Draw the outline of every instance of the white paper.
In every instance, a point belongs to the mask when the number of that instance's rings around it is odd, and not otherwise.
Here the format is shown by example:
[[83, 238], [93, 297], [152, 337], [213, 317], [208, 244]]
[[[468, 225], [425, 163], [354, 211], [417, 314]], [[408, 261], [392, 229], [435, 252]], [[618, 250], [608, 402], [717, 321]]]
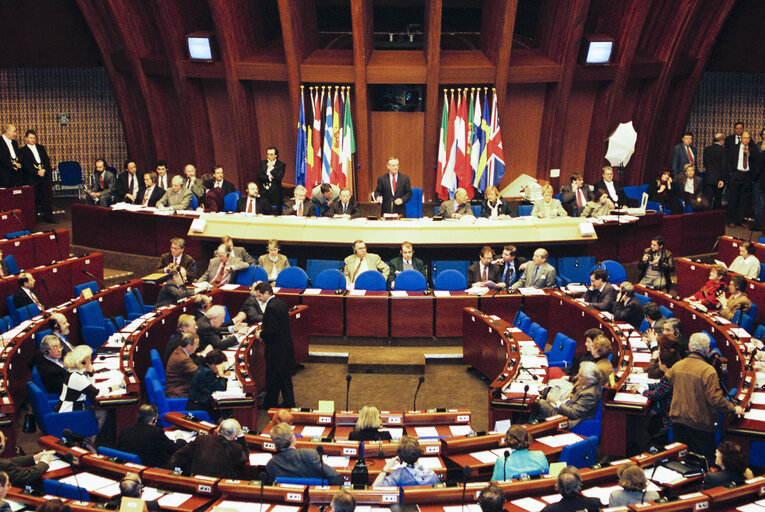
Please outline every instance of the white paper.
[[532, 498], [527, 497], [510, 501], [512, 504], [524, 510], [531, 512], [538, 512], [545, 508], [546, 504], [539, 500]]
[[303, 291], [303, 295], [317, 295], [321, 294], [322, 289], [316, 288], [308, 288]]
[[166, 494], [164, 491], [160, 491], [156, 488], [152, 487], [143, 487], [142, 490], [141, 499], [145, 501], [154, 501], [159, 499]]
[[541, 295], [545, 295], [545, 291], [542, 289], [535, 288], [531, 287], [522, 287], [517, 290], [524, 296]]
[[748, 338], [752, 336], [747, 332], [747, 331], [742, 328], [739, 327], [729, 328], [729, 332], [735, 334], [737, 337], [742, 338]]
[[324, 462], [329, 466], [335, 468], [344, 468], [348, 467], [350, 458], [347, 456], [328, 456], [330, 455], [324, 457]]
[[60, 482], [69, 484], [81, 487], [90, 491], [97, 491], [102, 488], [118, 483], [117, 481], [90, 473], [84, 472], [69, 476], [59, 479]]
[[463, 436], [468, 435], [472, 432], [472, 428], [468, 425], [450, 425], [449, 428], [452, 436]]
[[[451, 295], [449, 291], [445, 290], [434, 290], [433, 292], [433, 296], [436, 297], [448, 297]], [[357, 509], [358, 511], [358, 506]]]
[[192, 495], [185, 493], [174, 492], [168, 494], [164, 496], [158, 500], [159, 505], [163, 508], [167, 508], [178, 507], [192, 497]]
[[301, 507], [295, 506], [283, 505], [279, 504], [278, 505], [274, 505], [269, 511], [270, 512], [297, 512], [300, 508]]
[[244, 511], [246, 506], [247, 508], [251, 503], [239, 501], [225, 500], [218, 504], [218, 505], [214, 510], [219, 508], [224, 509], [231, 509], [239, 511]]
[[403, 428], [392, 428], [388, 427], [390, 428], [382, 428], [378, 429], [382, 432], [383, 431], [390, 433], [391, 435], [392, 440], [395, 441], [399, 440], [403, 435]]
[[647, 352], [633, 352], [633, 362], [636, 363], [649, 363], [651, 359], [651, 353]]
[[[444, 506], [443, 509], [444, 512], [481, 512], [480, 504], [472, 503], [470, 504], [465, 504], [463, 508], [463, 506]], [[359, 507], [356, 507], [356, 511], [358, 511]]]
[[684, 479], [683, 475], [678, 472], [662, 466], [659, 466], [655, 469], [646, 469], [645, 472], [649, 479], [654, 482], [660, 484], [670, 484]]
[[250, 453], [249, 458], [249, 464], [252, 466], [263, 466], [267, 464], [271, 459], [274, 454], [266, 452], [262, 452], [260, 453]]
[[765, 507], [763, 507], [755, 503], [750, 504], [742, 505], [736, 508], [737, 511], [744, 512], [765, 512]]
[[588, 497], [595, 498], [599, 499], [603, 505], [608, 505], [610, 495], [612, 491], [617, 489], [621, 489], [621, 486], [617, 485], [609, 487], [592, 487], [584, 490], [582, 494]]
[[496, 462], [497, 457], [490, 449], [485, 451], [476, 452], [469, 454], [474, 458], [478, 460], [482, 463], [487, 464]]
[[321, 438], [326, 428], [322, 426], [304, 426], [300, 432], [303, 437], [314, 438], [316, 437]]
[[744, 414], [744, 418], [759, 421], [765, 421], [765, 410], [761, 409], [752, 409]]
[[560, 447], [576, 443], [584, 438], [576, 434], [569, 433], [555, 435], [542, 437], [536, 440], [548, 446], [553, 447]]
[[754, 405], [765, 405], [765, 392], [754, 392], [751, 397], [750, 403]]
[[348, 295], [351, 296], [363, 296], [366, 294], [366, 290], [358, 290], [354, 289], [350, 291], [349, 291]]
[[616, 393], [613, 399], [615, 401], [623, 402], [640, 404], [644, 404], [648, 403], [648, 398], [642, 395], [633, 393], [624, 392]]
[[56, 457], [54, 457], [49, 465], [49, 467], [48, 471], [54, 471], [70, 467], [70, 465], [66, 462]]
[[408, 293], [405, 291], [397, 290], [393, 290], [389, 293], [394, 297], [408, 297]]
[[430, 469], [438, 469], [443, 467], [443, 465], [438, 457], [419, 457], [418, 462], [424, 467]]
[[533, 356], [521, 355], [521, 364], [527, 369], [542, 367], [548, 366], [548, 359], [544, 356]]
[[418, 438], [432, 437], [440, 437], [436, 427], [430, 426], [426, 426], [424, 427], [415, 427], [415, 432]]

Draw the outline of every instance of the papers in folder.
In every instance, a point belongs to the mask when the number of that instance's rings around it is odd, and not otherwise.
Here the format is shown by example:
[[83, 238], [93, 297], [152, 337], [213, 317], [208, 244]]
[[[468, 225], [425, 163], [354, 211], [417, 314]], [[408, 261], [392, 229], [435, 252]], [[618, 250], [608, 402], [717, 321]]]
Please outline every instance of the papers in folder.
[[529, 512], [538, 512], [545, 508], [548, 505], [544, 502], [534, 498], [526, 497], [528, 498], [524, 498], [513, 500], [509, 503]]
[[550, 447], [561, 447], [576, 443], [583, 439], [582, 437], [576, 434], [570, 433], [566, 433], [549, 436], [545, 436], [536, 440]]
[[440, 437], [436, 427], [430, 426], [424, 427], [415, 427], [415, 432], [418, 438], [431, 438]]
[[666, 485], [681, 481], [684, 479], [682, 474], [678, 472], [662, 466], [659, 466], [654, 469], [646, 469], [645, 472], [651, 481], [660, 484]]
[[[58, 481], [86, 489], [90, 492], [106, 495], [110, 498], [119, 494], [118, 481], [96, 475], [88, 472], [84, 472], [62, 478]], [[113, 489], [109, 489], [110, 485], [112, 488], [116, 485], [117, 487], [116, 492], [112, 493]], [[107, 488], [107, 492], [100, 492], [106, 488]]]
[[642, 395], [633, 393], [621, 392], [617, 392], [614, 397], [614, 401], [630, 403], [640, 404], [642, 405], [648, 403], [648, 398]]

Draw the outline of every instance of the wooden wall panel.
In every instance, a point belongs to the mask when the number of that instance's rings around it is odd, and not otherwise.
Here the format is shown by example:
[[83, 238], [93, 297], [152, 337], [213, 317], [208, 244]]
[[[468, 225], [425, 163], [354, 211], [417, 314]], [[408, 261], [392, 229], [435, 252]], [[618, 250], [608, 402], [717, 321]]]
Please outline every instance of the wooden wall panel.
[[[217, 80], [201, 80], [201, 85], [210, 122], [210, 130], [214, 154], [214, 164], [223, 166], [226, 179], [231, 181], [240, 191], [250, 177], [237, 168], [236, 145], [235, 133], [231, 121], [230, 105], [225, 82]], [[203, 168], [198, 170], [198, 175], [211, 172], [212, 168]], [[251, 173], [254, 177], [255, 170]]]
[[[598, 84], [593, 82], [582, 82], [573, 84], [566, 111], [563, 146], [564, 150], [561, 157], [561, 170], [560, 185], [569, 184], [570, 176], [573, 172], [582, 172], [584, 169], [590, 131], [590, 121], [598, 92]], [[601, 152], [605, 155], [605, 143]], [[596, 141], [590, 141], [590, 144], [596, 144]]]
[[363, 201], [369, 201], [369, 194], [376, 185], [377, 177], [386, 172], [386, 160], [388, 156], [394, 155], [399, 158], [400, 166], [400, 172], [410, 177], [412, 187], [423, 188], [423, 151], [422, 153], [425, 114], [421, 112], [410, 113], [398, 112], [372, 112], [370, 118], [370, 126], [372, 145], [372, 167], [369, 181], [371, 190], [358, 190], [358, 196]]
[[[272, 145], [278, 147], [280, 159], [286, 163], [286, 171], [283, 183], [294, 183], [294, 164], [296, 145], [297, 118], [292, 116], [290, 92], [283, 83], [266, 82], [250, 84], [257, 119], [253, 120], [257, 125], [257, 130], [259, 138], [259, 145], [262, 149], [262, 155], [256, 155], [255, 161], [265, 159], [265, 148]], [[252, 169], [250, 172], [254, 175], [256, 169]], [[307, 91], [305, 97], [309, 97]]]
[[[155, 76], [147, 76], [147, 85], [156, 103], [161, 103], [164, 107], [158, 123], [162, 128], [160, 132], [154, 134], [157, 155], [157, 159], [166, 160], [172, 173], [180, 173], [189, 156], [194, 154], [191, 139], [184, 135], [190, 132], [183, 126], [184, 117], [177, 101], [176, 90], [170, 76]], [[155, 162], [145, 162], [141, 168], [153, 170]]]
[[539, 138], [547, 88], [545, 84], [512, 84], [507, 86], [507, 95], [504, 103], [506, 108], [509, 112], [506, 118], [510, 119], [510, 124], [502, 126], [503, 146], [505, 158], [506, 172], [501, 184], [500, 189], [522, 174], [537, 176], [537, 156], [540, 143]]

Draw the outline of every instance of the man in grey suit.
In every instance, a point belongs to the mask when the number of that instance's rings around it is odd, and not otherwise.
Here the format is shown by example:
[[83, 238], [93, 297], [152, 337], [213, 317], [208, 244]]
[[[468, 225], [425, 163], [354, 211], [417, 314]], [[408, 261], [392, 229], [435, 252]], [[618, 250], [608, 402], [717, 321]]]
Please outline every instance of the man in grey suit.
[[360, 274], [367, 270], [376, 270], [382, 273], [387, 280], [390, 270], [389, 266], [376, 254], [367, 253], [366, 243], [362, 240], [356, 240], [354, 243], [354, 253], [344, 259], [344, 272], [347, 283], [353, 283]]
[[234, 241], [231, 236], [227, 235], [221, 236], [221, 244], [225, 245], [229, 253], [229, 255], [243, 261], [249, 265], [257, 265], [256, 259], [248, 253], [244, 247], [234, 245]]
[[104, 159], [97, 159], [95, 163], [94, 182], [94, 186], [92, 190], [87, 191], [88, 197], [88, 203], [103, 206], [109, 206], [113, 197], [116, 184], [116, 178], [114, 174], [106, 169], [106, 165]]
[[199, 205], [202, 206], [205, 192], [204, 186], [202, 180], [196, 176], [196, 167], [191, 164], [187, 164], [184, 168], [185, 179], [183, 183], [183, 188], [190, 190], [197, 199]]
[[273, 482], [278, 477], [307, 478], [323, 478], [327, 480], [327, 485], [338, 485], [342, 484], [342, 479], [335, 469], [324, 463], [315, 449], [295, 449], [296, 440], [292, 426], [284, 422], [276, 425], [270, 430], [270, 436], [278, 451], [265, 466], [269, 481]]
[[192, 193], [190, 189], [183, 188], [183, 178], [177, 175], [173, 177], [171, 189], [167, 191], [163, 197], [157, 202], [157, 207], [166, 209], [177, 210], [186, 210], [191, 206]]
[[580, 363], [578, 378], [579, 386], [567, 397], [561, 397], [555, 402], [545, 399], [540, 399], [535, 402], [530, 420], [547, 418], [556, 414], [560, 414], [569, 418], [569, 429], [573, 428], [583, 420], [594, 418], [601, 398], [600, 385], [601, 371], [595, 363], [588, 361]]
[[534, 253], [532, 259], [532, 264], [527, 264], [523, 274], [520, 279], [511, 286], [512, 292], [520, 288], [526, 288], [530, 287], [537, 288], [550, 288], [555, 286], [556, 271], [554, 267], [547, 262], [548, 257], [548, 253], [544, 248], [539, 248]]
[[692, 145], [693, 141], [693, 132], [687, 131], [683, 133], [681, 144], [679, 143], [673, 147], [671, 167], [673, 172], [673, 178], [676, 178], [682, 175], [686, 164], [690, 164], [695, 165], [699, 154], [695, 146]]
[[445, 201], [441, 204], [435, 216], [440, 216], [444, 218], [460, 218], [465, 215], [472, 215], [466, 190], [462, 188], [458, 188], [455, 192], [454, 199]]
[[245, 269], [250, 265], [240, 259], [229, 255], [228, 249], [225, 245], [221, 244], [216, 251], [216, 257], [211, 260], [207, 270], [196, 282], [206, 282], [213, 286], [220, 286], [228, 283], [231, 278], [233, 272]]

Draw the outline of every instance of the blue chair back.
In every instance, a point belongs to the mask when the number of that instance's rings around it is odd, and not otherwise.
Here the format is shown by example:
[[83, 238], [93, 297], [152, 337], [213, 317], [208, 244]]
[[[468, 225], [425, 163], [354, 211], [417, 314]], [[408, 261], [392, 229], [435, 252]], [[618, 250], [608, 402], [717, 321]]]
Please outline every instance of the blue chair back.
[[412, 188], [411, 190], [412, 194], [410, 200], [405, 204], [406, 212], [406, 218], [421, 218], [423, 215], [423, 203], [422, 199], [423, 195], [423, 188]]
[[528, 330], [522, 331], [528, 335], [528, 336], [532, 337], [534, 332], [538, 329], [541, 328], [541, 325], [535, 322], [531, 321], [530, 322], [527, 328]]
[[737, 310], [732, 319], [732, 322], [736, 324], [740, 324], [741, 328], [742, 328], [751, 334], [753, 326], [754, 321], [754, 317], [748, 314], [743, 313], [743, 320], [741, 317], [742, 313], [741, 310]]
[[247, 286], [251, 286], [255, 281], [255, 265], [251, 265], [245, 269], [237, 271], [233, 281], [235, 284]]
[[8, 268], [9, 274], [16, 275], [20, 273], [20, 270], [13, 256], [14, 255], [7, 255], [3, 260]]
[[644, 306], [650, 302], [652, 302], [650, 298], [644, 295], [637, 293], [633, 294], [641, 303]]
[[98, 454], [123, 460], [127, 462], [138, 464], [142, 464], [140, 457], [136, 454], [123, 451], [103, 446], [99, 446], [97, 449]]
[[[433, 262], [433, 266], [432, 279], [435, 281], [441, 273], [447, 270], [455, 270], [461, 273], [467, 281], [467, 274], [470, 261], [466, 260], [437, 260]], [[463, 291], [466, 288], [462, 288]]]
[[596, 436], [590, 436], [576, 443], [564, 447], [559, 457], [559, 462], [564, 462], [568, 465], [572, 465], [578, 468], [582, 468], [592, 466], [596, 460], [596, 451], [599, 438]]
[[286, 268], [279, 272], [275, 284], [279, 287], [297, 289], [303, 289], [307, 288], [308, 277], [306, 273], [302, 268], [294, 266]]
[[43, 479], [43, 489], [46, 494], [66, 499], [82, 501], [88, 502], [91, 501], [88, 491], [84, 488], [62, 482], [52, 479]]
[[291, 484], [296, 485], [314, 486], [327, 485], [327, 479], [322, 480], [321, 478], [312, 478], [290, 477], [279, 476], [275, 478], [275, 483]]
[[659, 308], [662, 315], [667, 319], [674, 318], [674, 313], [668, 308], [660, 304]]
[[[572, 429], [571, 430], [572, 432], [585, 437], [593, 436], [600, 437], [601, 433], [602, 419], [602, 397], [598, 403], [595, 415], [593, 419], [583, 420]], [[601, 389], [601, 398], [602, 396], [602, 387]]]
[[198, 200], [196, 196], [192, 194], [191, 204], [191, 208], [192, 210], [196, 210], [198, 207]]
[[90, 281], [74, 286], [73, 289], [73, 297], [77, 298], [81, 295], [82, 291], [86, 289], [90, 289], [94, 295], [99, 293], [99, 289], [98, 285], [96, 281]]
[[18, 238], [29, 235], [31, 231], [27, 230], [20, 230], [22, 231], [18, 231], [5, 234], [5, 238], [8, 239], [13, 239]]
[[518, 328], [525, 333], [530, 332], [532, 320], [524, 313], [521, 313], [519, 317]]
[[747, 313], [755, 319], [757, 318], [758, 306], [754, 303], [756, 302], [751, 302], [750, 310]]
[[114, 325], [103, 317], [100, 305], [97, 301], [90, 301], [76, 308], [80, 319], [82, 338], [85, 343], [95, 349], [101, 346], [108, 338], [112, 334], [116, 331]]
[[602, 266], [607, 272], [609, 276], [608, 280], [613, 284], [618, 285], [627, 280], [626, 270], [624, 268], [620, 263], [613, 260], [606, 260], [602, 262]]
[[10, 322], [5, 319], [5, 317], [0, 317], [0, 333], [4, 333], [10, 329]]
[[570, 366], [572, 362], [576, 348], [576, 341], [562, 333], [557, 333], [554, 340], [550, 351], [544, 353], [548, 356], [549, 366], [565, 367]]
[[467, 280], [465, 275], [459, 271], [454, 269], [447, 269], [437, 274], [434, 285], [435, 290], [454, 291], [463, 291], [467, 289]]
[[540, 350], [544, 351], [545, 347], [547, 343], [548, 335], [548, 330], [540, 326], [533, 332], [532, 338], [538, 346]]
[[754, 337], [758, 339], [762, 340], [765, 335], [765, 325], [760, 325], [756, 328], [755, 332]]
[[557, 275], [560, 275], [565, 284], [573, 283], [589, 283], [589, 270], [595, 263], [595, 258], [590, 256], [578, 257], [559, 257], [556, 265]]
[[647, 192], [649, 185], [647, 184], [643, 184], [645, 185], [628, 186], [624, 188], [625, 195], [630, 199], [634, 199], [640, 201], [642, 197], [642, 194]]
[[124, 295], [124, 301], [128, 320], [131, 321], [136, 319], [144, 315], [138, 300], [134, 294], [130, 292], [126, 292]]
[[761, 441], [751, 441], [749, 451], [749, 465], [757, 467], [765, 467], [765, 442]]
[[330, 268], [322, 271], [318, 274], [316, 278], [312, 280], [313, 287], [324, 290], [335, 290], [339, 289], [346, 290], [346, 278], [342, 272], [335, 268]]
[[518, 205], [517, 210], [519, 218], [521, 216], [530, 216], [532, 212], [533, 208], [533, 205]]
[[69, 186], [74, 186], [81, 185], [83, 180], [83, 175], [80, 163], [76, 161], [66, 161], [58, 163], [59, 178], [62, 185]]
[[[306, 272], [309, 278], [314, 284], [319, 274], [325, 270], [331, 269], [343, 271], [344, 263], [342, 260], [332, 260], [308, 259], [306, 263]], [[334, 286], [329, 289], [336, 289]]]
[[158, 378], [163, 388], [166, 387], [166, 376], [164, 367], [162, 359], [159, 353], [156, 349], [151, 349], [150, 352], [151, 366], [155, 371]]
[[264, 268], [260, 266], [255, 266], [254, 275], [254, 282], [262, 281], [267, 282], [268, 280], [268, 274]]
[[471, 205], [471, 210], [474, 217], [479, 218], [482, 216], [482, 207], [480, 204], [476, 205]]
[[375, 270], [367, 270], [358, 275], [355, 281], [354, 286], [355, 289], [371, 291], [385, 291], [387, 288], [387, 282], [383, 274]]
[[419, 271], [409, 269], [411, 270], [405, 270], [395, 277], [395, 290], [404, 291], [424, 291], [427, 287], [427, 282], [424, 276]]
[[224, 196], [224, 203], [223, 212], [235, 212], [240, 195], [240, 192], [235, 191]]

